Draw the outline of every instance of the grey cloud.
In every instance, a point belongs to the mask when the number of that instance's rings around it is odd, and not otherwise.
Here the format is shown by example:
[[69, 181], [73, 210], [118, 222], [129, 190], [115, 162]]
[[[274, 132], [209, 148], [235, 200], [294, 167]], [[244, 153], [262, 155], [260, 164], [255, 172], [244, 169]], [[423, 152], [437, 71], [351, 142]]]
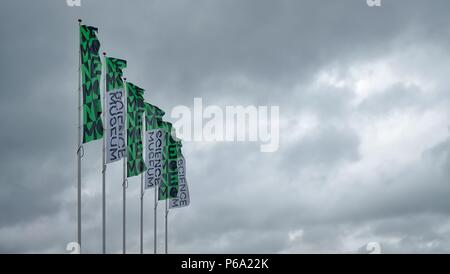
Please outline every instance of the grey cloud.
[[367, 99], [360, 104], [359, 107], [362, 111], [366, 111], [370, 113], [386, 114], [388, 112], [399, 110], [403, 110], [410, 107], [420, 107], [419, 103], [426, 104], [427, 98], [422, 92], [419, 87], [413, 85], [409, 86], [402, 84], [396, 84], [390, 88], [385, 90], [381, 93], [373, 96]]
[[[282, 118], [293, 117], [307, 111], [317, 115], [320, 125], [316, 131], [291, 143], [286, 142], [291, 131], [283, 129], [281, 149], [277, 154], [261, 155], [256, 144], [217, 144], [207, 147], [194, 143], [185, 143], [192, 207], [171, 212], [170, 241], [171, 252], [330, 252], [355, 251], [369, 241], [379, 240], [388, 252], [449, 252], [444, 243], [450, 238], [445, 220], [448, 216], [449, 141], [433, 145], [416, 164], [407, 168], [394, 166], [374, 178], [363, 174], [336, 188], [332, 183], [333, 176], [345, 166], [361, 162], [361, 132], [350, 126], [349, 119], [374, 112], [382, 118], [386, 111], [399, 111], [408, 106], [421, 110], [444, 110], [449, 101], [443, 73], [435, 75], [439, 85], [432, 97], [424, 96], [428, 91], [400, 83], [367, 100], [358, 109], [351, 106], [352, 90], [325, 87], [309, 88], [317, 73], [330, 67], [344, 67], [400, 52], [409, 44], [427, 50], [426, 43], [446, 49], [449, 44], [448, 1], [386, 1], [380, 10], [368, 9], [363, 0], [341, 1], [196, 1], [83, 1], [82, 8], [68, 8], [63, 1], [17, 1], [2, 2], [0, 10], [0, 56], [2, 60], [0, 106], [2, 157], [0, 168], [0, 252], [64, 252], [66, 243], [75, 240], [75, 182], [77, 55], [77, 18], [82, 17], [86, 23], [99, 27], [103, 50], [113, 56], [128, 59], [127, 77], [148, 90], [146, 98], [167, 110], [178, 104], [191, 105], [193, 96], [202, 96], [207, 104], [263, 104], [280, 105]], [[100, 146], [99, 142], [87, 145], [83, 164], [84, 192], [83, 218], [86, 252], [93, 253], [100, 251]], [[121, 165], [111, 165], [108, 170], [108, 251], [121, 251]], [[129, 252], [138, 252], [138, 177], [130, 180], [128, 212]], [[152, 247], [152, 219], [146, 219], [146, 250]], [[303, 237], [289, 241], [289, 232], [303, 230]], [[152, 195], [146, 195], [146, 211], [151, 217]], [[159, 211], [159, 235], [162, 240], [162, 215]]]
[[341, 129], [331, 126], [323, 126], [317, 133], [306, 137], [294, 147], [289, 147], [289, 152], [287, 152], [286, 162], [284, 163], [290, 167], [295, 166], [298, 168], [314, 166], [318, 167], [335, 165], [338, 161], [354, 161], [358, 160], [358, 149], [359, 141], [357, 135], [348, 128]]

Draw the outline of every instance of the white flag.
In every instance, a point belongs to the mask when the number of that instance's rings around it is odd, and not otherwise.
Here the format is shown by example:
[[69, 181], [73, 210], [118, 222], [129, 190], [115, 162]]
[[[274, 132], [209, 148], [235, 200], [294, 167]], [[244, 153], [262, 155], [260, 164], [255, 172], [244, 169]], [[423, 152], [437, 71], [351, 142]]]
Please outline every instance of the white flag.
[[154, 129], [146, 131], [146, 140], [145, 159], [145, 163], [147, 167], [145, 174], [145, 189], [153, 188], [159, 185], [162, 179], [163, 167], [163, 158], [164, 138], [165, 134], [163, 129]]
[[190, 199], [188, 185], [186, 179], [186, 168], [185, 159], [183, 155], [180, 155], [182, 156], [178, 158], [177, 163], [178, 173], [179, 187], [178, 191], [177, 198], [174, 198], [170, 199], [169, 203], [169, 207], [170, 209], [175, 208], [179, 208], [186, 207], [190, 205]]
[[124, 89], [117, 89], [115, 90], [106, 92], [106, 132], [107, 130], [106, 139], [106, 162], [110, 163], [121, 160], [124, 155], [126, 150], [125, 143], [125, 120]]

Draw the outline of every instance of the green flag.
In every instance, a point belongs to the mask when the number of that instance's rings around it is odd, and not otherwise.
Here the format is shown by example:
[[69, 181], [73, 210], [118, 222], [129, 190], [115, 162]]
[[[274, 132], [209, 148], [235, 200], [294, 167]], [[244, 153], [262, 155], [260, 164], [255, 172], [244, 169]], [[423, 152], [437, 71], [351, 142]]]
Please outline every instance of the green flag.
[[80, 25], [80, 38], [82, 83], [83, 97], [83, 143], [86, 143], [103, 138], [103, 126], [101, 114], [102, 110], [100, 94], [101, 60], [99, 55], [100, 43], [96, 34], [98, 29], [90, 26]]
[[122, 79], [123, 75], [123, 71], [127, 66], [127, 62], [124, 60], [108, 57], [106, 57], [106, 64], [107, 68], [106, 77], [106, 87], [107, 91], [112, 91], [119, 88], [123, 88], [124, 84]]
[[163, 178], [162, 182], [159, 187], [159, 200], [166, 200], [172, 198], [176, 198], [178, 193], [178, 187], [179, 183], [178, 174], [177, 162], [178, 156], [177, 141], [172, 137], [172, 124], [168, 122], [163, 122], [163, 127], [166, 131], [165, 144], [163, 158], [164, 165], [163, 172]]
[[143, 124], [143, 117], [145, 109], [144, 106], [143, 89], [130, 83], [127, 83], [127, 173], [128, 177], [133, 177], [138, 175], [145, 171], [146, 168], [143, 157], [143, 144], [142, 140]]
[[163, 127], [163, 121], [162, 119], [165, 114], [166, 113], [159, 108], [153, 105], [146, 102], [145, 104], [146, 124], [146, 131], [154, 129], [158, 129]]

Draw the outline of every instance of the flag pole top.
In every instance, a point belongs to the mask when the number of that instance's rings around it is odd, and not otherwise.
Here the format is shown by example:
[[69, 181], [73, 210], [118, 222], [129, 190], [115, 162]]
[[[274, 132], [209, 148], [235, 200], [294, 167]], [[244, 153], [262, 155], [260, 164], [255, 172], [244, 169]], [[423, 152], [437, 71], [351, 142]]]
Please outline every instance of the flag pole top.
[[82, 21], [82, 19], [78, 19], [78, 22], [81, 23]]

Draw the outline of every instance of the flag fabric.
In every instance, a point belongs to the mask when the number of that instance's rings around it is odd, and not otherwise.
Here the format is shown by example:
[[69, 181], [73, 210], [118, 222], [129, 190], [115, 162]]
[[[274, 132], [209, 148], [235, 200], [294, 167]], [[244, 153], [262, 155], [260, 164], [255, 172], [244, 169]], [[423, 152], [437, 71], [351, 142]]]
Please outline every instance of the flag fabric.
[[107, 71], [106, 74], [106, 80], [107, 90], [108, 92], [113, 91], [116, 89], [123, 89], [124, 87], [124, 83], [122, 79], [123, 75], [123, 69], [127, 68], [127, 61], [125, 60], [115, 58], [107, 57], [106, 58]]
[[105, 57], [106, 69], [106, 104], [105, 108], [106, 114], [106, 162], [110, 163], [121, 160], [126, 152], [125, 139], [125, 101], [124, 103], [125, 96], [124, 83], [122, 79], [123, 75], [123, 70], [127, 65], [127, 61], [115, 58]]
[[172, 124], [168, 122], [163, 122], [163, 126], [165, 130], [165, 145], [163, 157], [164, 166], [163, 167], [163, 179], [160, 184], [159, 189], [159, 200], [166, 200], [172, 198], [176, 198], [178, 194], [178, 179], [177, 156], [178, 156], [176, 140], [172, 137]]
[[127, 83], [127, 147], [127, 177], [134, 177], [144, 172], [146, 168], [143, 158], [143, 144], [142, 140], [143, 124], [144, 106], [143, 89], [131, 83]]
[[101, 114], [102, 110], [100, 94], [100, 83], [102, 63], [99, 55], [100, 43], [97, 37], [98, 29], [92, 26], [80, 25], [80, 32], [81, 67], [82, 81], [83, 103], [83, 143], [86, 143], [103, 138], [103, 126]]
[[148, 103], [144, 103], [146, 118], [146, 129], [147, 131], [152, 129], [161, 128], [163, 127], [163, 121], [162, 119], [165, 114], [165, 112], [156, 106], [152, 105]]
[[146, 127], [145, 163], [147, 168], [145, 174], [144, 183], [145, 181], [145, 189], [153, 188], [159, 185], [162, 179], [163, 171], [163, 153], [165, 137], [162, 118], [165, 113], [159, 108], [148, 103], [145, 103]]
[[181, 150], [182, 146], [181, 141], [177, 141], [178, 160], [177, 158], [178, 178], [179, 183], [178, 188], [178, 194], [176, 198], [171, 198], [169, 202], [169, 208], [172, 209], [186, 207], [190, 205], [190, 199], [189, 190], [186, 178], [186, 162]]

